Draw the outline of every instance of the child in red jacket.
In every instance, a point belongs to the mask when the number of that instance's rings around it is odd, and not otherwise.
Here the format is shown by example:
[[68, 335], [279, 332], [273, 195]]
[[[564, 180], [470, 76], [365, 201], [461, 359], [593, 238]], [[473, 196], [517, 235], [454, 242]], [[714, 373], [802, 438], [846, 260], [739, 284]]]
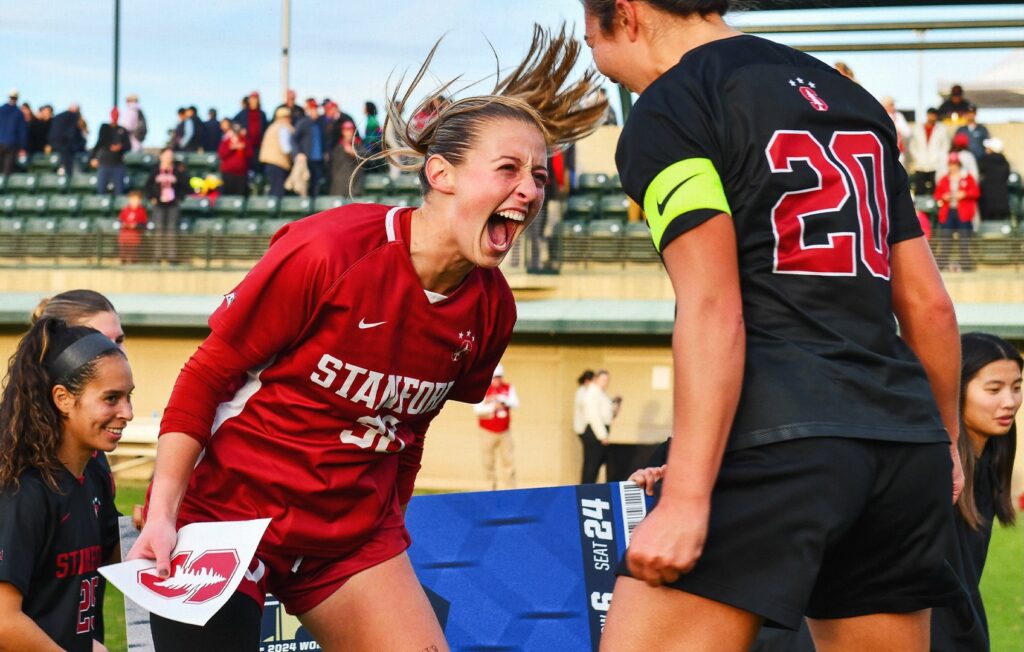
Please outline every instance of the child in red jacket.
[[122, 264], [138, 262], [138, 251], [141, 241], [141, 234], [146, 228], [148, 220], [147, 212], [142, 200], [142, 193], [136, 190], [129, 193], [128, 198], [128, 204], [121, 210], [119, 217], [121, 226], [118, 239], [120, 259]]

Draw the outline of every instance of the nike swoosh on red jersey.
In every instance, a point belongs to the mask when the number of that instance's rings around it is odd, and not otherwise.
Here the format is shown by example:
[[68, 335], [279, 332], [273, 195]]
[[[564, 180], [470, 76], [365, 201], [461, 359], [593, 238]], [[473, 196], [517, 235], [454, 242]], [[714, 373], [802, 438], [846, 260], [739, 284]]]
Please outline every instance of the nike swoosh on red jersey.
[[382, 325], [386, 323], [386, 321], [375, 322], [371, 323], [366, 323], [365, 319], [361, 319], [358, 325], [359, 329], [367, 329], [376, 327]]

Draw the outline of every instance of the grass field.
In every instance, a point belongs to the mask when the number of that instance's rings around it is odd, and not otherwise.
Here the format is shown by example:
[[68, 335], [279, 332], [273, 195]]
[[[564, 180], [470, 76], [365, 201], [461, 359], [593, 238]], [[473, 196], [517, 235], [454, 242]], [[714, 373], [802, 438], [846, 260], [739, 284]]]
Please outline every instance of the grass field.
[[[993, 652], [1019, 652], [1024, 638], [1024, 532], [1022, 527], [1005, 529], [997, 526], [995, 529], [981, 586], [988, 617]], [[110, 652], [126, 652], [124, 613], [122, 595], [115, 587], [108, 585], [104, 605], [104, 611], [107, 645]], [[130, 513], [132, 505], [142, 503], [146, 486], [126, 483], [118, 486], [117, 505], [122, 513]]]

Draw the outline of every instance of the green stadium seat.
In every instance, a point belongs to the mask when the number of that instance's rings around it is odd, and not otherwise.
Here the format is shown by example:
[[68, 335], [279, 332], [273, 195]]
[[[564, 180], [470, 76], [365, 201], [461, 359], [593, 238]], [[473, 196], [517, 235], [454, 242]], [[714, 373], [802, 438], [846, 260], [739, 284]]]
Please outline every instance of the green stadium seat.
[[21, 248], [21, 236], [23, 231], [24, 221], [21, 217], [17, 217], [4, 216], [0, 218], [0, 258], [20, 257], [22, 253]]
[[1014, 234], [1015, 228], [1010, 220], [984, 220], [980, 222], [976, 235], [981, 238], [986, 239], [997, 239], [1006, 238]]
[[423, 192], [418, 174], [405, 173], [400, 175], [394, 180], [391, 192], [395, 194], [420, 196]]
[[15, 213], [16, 196], [12, 195], [2, 195], [0, 198], [0, 216], [10, 216]]
[[130, 190], [137, 190], [144, 193], [150, 172], [142, 171], [133, 172], [129, 171], [127, 189]]
[[609, 192], [616, 193], [623, 193], [620, 175], [616, 174], [609, 178], [608, 182], [606, 187]]
[[579, 175], [578, 179], [577, 188], [580, 193], [600, 195], [606, 191], [609, 187], [610, 175], [603, 173], [586, 173]]
[[261, 231], [261, 219], [249, 217], [243, 217], [227, 220], [224, 237], [220, 239], [220, 245], [217, 250], [219, 255], [228, 259], [258, 259], [266, 251], [269, 240]]
[[279, 217], [271, 220], [263, 220], [260, 224], [260, 232], [264, 235], [271, 236], [280, 231], [283, 226], [287, 224], [290, 224], [296, 220], [290, 220], [285, 217]]
[[81, 201], [80, 206], [80, 211], [83, 215], [98, 216], [110, 216], [113, 212], [113, 199], [108, 195], [100, 195], [90, 194], [80, 196]]
[[599, 237], [619, 237], [625, 234], [625, 226], [622, 221], [615, 219], [601, 219], [593, 220], [588, 226], [588, 235]]
[[246, 215], [251, 217], [272, 218], [277, 216], [280, 204], [277, 198], [270, 196], [262, 196], [258, 197], [250, 197], [247, 203]]
[[624, 256], [626, 260], [633, 262], [658, 262], [660, 258], [653, 244], [650, 231], [646, 222], [628, 222], [624, 229], [625, 240], [623, 244]]
[[551, 255], [552, 259], [568, 262], [578, 262], [587, 260], [587, 246], [588, 242], [586, 224], [580, 220], [564, 220], [559, 223], [554, 237], [551, 242]]
[[5, 192], [7, 177], [4, 175], [0, 175], [0, 194], [4, 193]]
[[119, 215], [121, 211], [128, 205], [129, 199], [127, 195], [122, 195], [113, 197], [113, 211], [115, 215]]
[[66, 192], [69, 186], [69, 181], [67, 176], [49, 172], [37, 176], [37, 192], [48, 194], [58, 194]]
[[286, 217], [292, 219], [299, 219], [313, 213], [312, 200], [308, 197], [297, 197], [289, 196], [281, 199], [279, 213], [281, 217]]
[[97, 241], [93, 235], [94, 229], [92, 218], [82, 216], [80, 217], [63, 217], [57, 224], [55, 240], [55, 254], [59, 256], [78, 259], [91, 257], [97, 252]]
[[62, 217], [70, 217], [78, 214], [81, 203], [79, 196], [75, 195], [58, 195], [49, 197], [47, 210], [50, 215], [54, 215]]
[[386, 174], [368, 174], [363, 177], [363, 194], [370, 196], [383, 196], [391, 193], [393, 189], [393, 182], [390, 176]]
[[56, 240], [55, 235], [59, 221], [51, 217], [27, 217], [24, 222], [24, 232], [22, 244], [22, 249], [25, 256], [36, 257], [50, 257], [56, 253]]
[[180, 203], [180, 210], [182, 218], [194, 219], [207, 218], [211, 213], [211, 203], [209, 199], [205, 197], [187, 197]]
[[151, 169], [157, 164], [157, 157], [152, 154], [141, 152], [130, 152], [125, 154], [124, 159], [124, 163], [130, 173], [146, 171], [147, 175]]
[[625, 241], [624, 234], [625, 229], [623, 221], [616, 219], [599, 219], [591, 222], [588, 226], [588, 260], [604, 262], [625, 262], [625, 258], [623, 245]]
[[606, 195], [601, 198], [600, 203], [601, 220], [616, 219], [623, 221], [627, 220], [630, 204], [629, 199], [624, 195]]
[[351, 201], [343, 196], [318, 196], [314, 203], [314, 212], [320, 212], [345, 205]]
[[38, 178], [36, 174], [20, 173], [13, 173], [7, 176], [5, 190], [6, 194], [31, 194], [37, 192], [38, 184]]
[[41, 195], [19, 195], [15, 201], [15, 211], [19, 216], [26, 217], [38, 217], [46, 214], [48, 205], [48, 197]]
[[586, 195], [574, 195], [569, 197], [566, 206], [565, 220], [574, 221], [586, 221], [596, 218], [597, 214], [597, 201], [594, 197]]
[[242, 195], [220, 195], [213, 204], [212, 208], [212, 212], [215, 217], [230, 218], [238, 218], [245, 215], [246, 205], [246, 198]]
[[214, 218], [207, 218], [205, 219], [198, 219], [193, 221], [191, 232], [194, 235], [203, 235], [208, 234], [219, 235], [225, 232], [225, 220]]
[[219, 159], [215, 153], [188, 152], [184, 154], [183, 161], [191, 176], [200, 176], [204, 177], [209, 173], [219, 171]]
[[69, 188], [71, 193], [82, 194], [96, 194], [98, 182], [96, 173], [81, 173], [72, 175]]
[[92, 221], [92, 228], [97, 232], [103, 234], [115, 234], [119, 233], [121, 226], [120, 221], [118, 217], [104, 214], [91, 217]]
[[39, 152], [32, 155], [28, 164], [28, 168], [31, 172], [36, 173], [56, 172], [59, 168], [61, 163], [59, 154], [54, 153], [48, 154]]
[[937, 211], [938, 208], [936, 200], [931, 195], [919, 195], [914, 198], [914, 203], [916, 210], [923, 212], [929, 215], [934, 215]]

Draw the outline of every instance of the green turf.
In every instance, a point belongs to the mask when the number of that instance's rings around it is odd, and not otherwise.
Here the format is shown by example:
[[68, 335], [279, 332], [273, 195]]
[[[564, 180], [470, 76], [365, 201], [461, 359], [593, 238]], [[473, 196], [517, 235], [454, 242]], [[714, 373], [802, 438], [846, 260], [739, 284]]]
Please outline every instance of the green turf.
[[1024, 638], [1024, 530], [1021, 526], [1004, 529], [996, 524], [981, 583], [981, 589], [989, 624], [992, 652], [1019, 652]]
[[[1024, 640], [1024, 528], [1003, 528], [995, 526], [981, 587], [989, 622], [992, 652], [1020, 652], [1020, 641]], [[104, 613], [107, 645], [110, 652], [126, 652], [123, 597], [116, 588], [108, 584], [104, 604]], [[117, 505], [122, 513], [130, 514], [132, 505], [144, 502], [145, 484], [120, 483], [118, 487]]]

